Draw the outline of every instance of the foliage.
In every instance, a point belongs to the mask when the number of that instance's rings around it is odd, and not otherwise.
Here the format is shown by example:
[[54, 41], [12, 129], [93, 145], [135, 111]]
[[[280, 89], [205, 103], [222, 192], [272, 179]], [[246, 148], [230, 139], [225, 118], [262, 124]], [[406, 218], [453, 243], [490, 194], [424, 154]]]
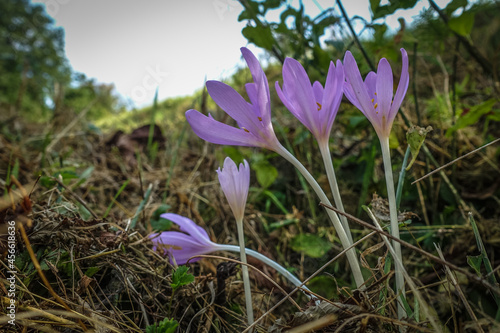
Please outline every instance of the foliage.
[[179, 266], [174, 272], [172, 276], [172, 283], [170, 284], [173, 290], [174, 291], [181, 287], [191, 283], [194, 282], [194, 275], [187, 273], [187, 272], [189, 268], [186, 266]]
[[171, 319], [165, 318], [164, 320], [160, 322], [150, 326], [146, 327], [146, 333], [174, 333], [179, 325], [177, 321], [173, 319]]
[[2, 14], [0, 18], [0, 90], [3, 92], [0, 97], [0, 103], [9, 104], [16, 110], [21, 111], [35, 119], [46, 114], [49, 108], [46, 102], [47, 98], [54, 100], [55, 93], [54, 88], [57, 84], [68, 84], [70, 80], [70, 69], [64, 54], [64, 36], [62, 28], [55, 28], [52, 20], [45, 12], [43, 6], [30, 4], [29, 0], [8, 0], [0, 2], [0, 10]]

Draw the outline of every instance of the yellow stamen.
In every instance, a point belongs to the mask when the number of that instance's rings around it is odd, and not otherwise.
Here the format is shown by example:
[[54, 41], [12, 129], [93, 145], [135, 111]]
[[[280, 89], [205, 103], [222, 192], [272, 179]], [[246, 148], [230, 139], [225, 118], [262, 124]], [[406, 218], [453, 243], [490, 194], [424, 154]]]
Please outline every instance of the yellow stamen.
[[245, 129], [247, 128], [242, 127], [242, 128], [245, 132], [249, 133], [249, 130]]
[[259, 119], [257, 120], [262, 121], [262, 118], [260, 117], [257, 118]]
[[374, 108], [376, 109], [378, 107], [378, 103], [375, 103]]
[[370, 100], [372, 101], [371, 102], [373, 103], [374, 102], [374, 98]]
[[318, 111], [320, 111], [322, 109], [322, 105], [320, 103], [316, 103], [318, 107]]

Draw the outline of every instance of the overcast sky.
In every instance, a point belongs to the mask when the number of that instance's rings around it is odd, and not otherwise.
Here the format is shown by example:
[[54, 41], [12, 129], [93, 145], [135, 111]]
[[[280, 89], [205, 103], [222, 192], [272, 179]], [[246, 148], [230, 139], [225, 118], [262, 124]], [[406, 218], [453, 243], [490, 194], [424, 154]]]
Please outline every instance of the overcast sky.
[[[65, 28], [66, 54], [74, 70], [83, 73], [104, 83], [114, 83], [117, 91], [133, 106], [141, 107], [152, 102], [156, 87], [158, 87], [160, 100], [173, 96], [188, 95], [203, 86], [205, 76], [209, 79], [223, 79], [230, 76], [238, 65], [242, 65], [239, 48], [247, 45], [253, 52], [261, 52], [252, 45], [248, 45], [246, 40], [240, 33], [246, 22], [238, 22], [237, 18], [242, 9], [241, 5], [235, 0], [146, 0], [31, 0], [36, 3], [44, 3], [48, 12], [55, 20], [56, 25]], [[350, 17], [358, 15], [369, 19], [368, 0], [348, 0], [343, 2]], [[304, 5], [308, 14], [313, 17], [333, 4], [334, 0], [304, 0]], [[418, 13], [422, 6], [405, 15], [409, 17]], [[398, 14], [390, 19], [397, 27]], [[289, 1], [294, 7], [298, 7], [298, 0]], [[437, 3], [443, 6], [449, 1], [443, 0]]]

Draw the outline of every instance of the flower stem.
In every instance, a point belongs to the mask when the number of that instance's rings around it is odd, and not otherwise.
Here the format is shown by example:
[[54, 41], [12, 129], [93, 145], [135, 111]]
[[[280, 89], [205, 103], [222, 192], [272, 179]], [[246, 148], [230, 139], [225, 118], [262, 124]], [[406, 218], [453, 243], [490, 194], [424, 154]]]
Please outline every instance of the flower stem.
[[[391, 234], [398, 239], [400, 238], [399, 232], [398, 213], [397, 214], [396, 200], [390, 153], [389, 142], [389, 137], [385, 138], [381, 138], [380, 140], [385, 172], [387, 190], [388, 196], [390, 215]], [[395, 265], [395, 270], [396, 288], [398, 293], [405, 294], [404, 277], [401, 268], [397, 265]], [[402, 259], [401, 244], [393, 239], [393, 246], [397, 260], [403, 263]], [[404, 317], [406, 313], [402, 304], [402, 302], [398, 302], [398, 319]]]
[[[295, 286], [308, 291], [310, 290], [295, 276], [285, 268], [276, 262], [272, 260], [266, 256], [256, 251], [246, 248], [245, 249], [245, 253], [250, 256], [259, 260], [265, 264], [273, 268], [281, 274], [291, 282]], [[234, 245], [218, 244], [217, 250], [224, 251], [236, 252], [240, 252], [240, 247]], [[305, 294], [308, 298], [312, 297], [306, 293]]]
[[[327, 140], [323, 143], [319, 143], [320, 150], [324, 163], [325, 168], [334, 200], [336, 206], [341, 212], [345, 212], [340, 193], [333, 165], [329, 147]], [[349, 225], [346, 216], [341, 215], [340, 218], [341, 221], [348, 238], [351, 244], [353, 243], [353, 240]]]
[[[282, 149], [275, 151], [295, 166], [308, 182], [320, 199], [323, 204], [331, 206], [330, 202], [326, 195], [314, 178], [304, 166], [287, 150], [283, 147], [280, 148]], [[357, 287], [360, 288], [363, 286], [364, 282], [360, 267], [354, 247], [346, 252], [346, 253]], [[344, 248], [348, 248], [352, 245], [336, 213], [329, 209], [325, 209], [335, 229]]]
[[238, 233], [238, 237], [240, 248], [240, 260], [246, 265], [242, 265], [242, 272], [244, 285], [245, 299], [246, 303], [247, 319], [249, 325], [252, 325], [254, 321], [253, 309], [250, 284], [247, 262], [245, 249], [244, 234], [243, 223], [242, 218], [236, 221]]

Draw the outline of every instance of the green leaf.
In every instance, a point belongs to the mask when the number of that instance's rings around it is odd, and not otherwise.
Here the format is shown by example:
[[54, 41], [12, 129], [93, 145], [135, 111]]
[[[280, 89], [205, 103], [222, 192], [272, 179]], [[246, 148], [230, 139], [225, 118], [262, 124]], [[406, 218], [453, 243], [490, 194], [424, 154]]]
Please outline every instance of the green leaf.
[[304, 252], [308, 256], [314, 258], [319, 258], [323, 256], [332, 248], [332, 244], [328, 241], [320, 237], [313, 234], [299, 234], [293, 238], [291, 242], [291, 246], [294, 251], [300, 252]]
[[399, 143], [398, 138], [395, 132], [396, 131], [391, 131], [390, 135], [389, 136], [389, 145], [390, 149], [396, 149], [400, 146]]
[[271, 30], [269, 26], [258, 26], [254, 27], [250, 26], [246, 26], [242, 31], [243, 36], [249, 41], [259, 47], [263, 48], [267, 50], [272, 50], [274, 43], [274, 38], [272, 34]]
[[474, 269], [478, 276], [481, 276], [481, 272], [482, 256], [480, 255], [476, 256], [467, 256], [467, 263]]
[[380, 2], [382, 0], [370, 0], [370, 6], [372, 13], [373, 13], [377, 12], [378, 6], [379, 8]]
[[170, 285], [174, 291], [178, 289], [180, 287], [191, 283], [194, 282], [194, 275], [187, 273], [187, 272], [189, 268], [186, 266], [179, 266], [174, 272], [172, 276], [172, 282]]
[[380, 1], [370, 0], [370, 2], [372, 13], [372, 20], [378, 19], [394, 13], [397, 9], [406, 9], [413, 8], [418, 0], [389, 0], [389, 4], [380, 6]]
[[243, 163], [244, 157], [239, 148], [238, 148], [234, 146], [224, 146], [223, 149], [224, 154], [228, 157], [230, 158], [238, 165], [241, 163]]
[[158, 323], [153, 324], [155, 325], [150, 325], [146, 327], [146, 333], [174, 333], [177, 328], [179, 324], [176, 320], [172, 319], [165, 318], [164, 320]]
[[254, 18], [257, 14], [260, 14], [259, 4], [258, 2], [249, 0], [244, 3], [246, 4], [245, 8], [240, 14], [238, 18], [238, 22], [240, 22], [244, 20], [250, 20]]
[[153, 230], [158, 231], [166, 231], [171, 229], [172, 223], [171, 221], [164, 218], [160, 217], [160, 215], [166, 213], [171, 207], [170, 205], [166, 204], [161, 204], [153, 213], [150, 222], [150, 224]]
[[489, 114], [487, 115], [487, 119], [495, 121], [500, 122], [500, 110], [492, 110], [491, 114]]
[[269, 187], [276, 179], [278, 175], [278, 170], [267, 161], [265, 160], [261, 160], [252, 164], [252, 169], [256, 171], [257, 180], [262, 187], [265, 188]]
[[92, 277], [95, 274], [100, 270], [100, 267], [89, 267], [85, 272], [84, 274], [88, 277]]
[[460, 129], [464, 128], [473, 124], [477, 122], [480, 118], [482, 116], [490, 112], [495, 104], [498, 103], [498, 99], [490, 99], [478, 105], [471, 107], [467, 112], [463, 110], [455, 125], [446, 131], [446, 137], [452, 137], [453, 133]]
[[465, 37], [469, 36], [474, 24], [474, 20], [475, 16], [473, 13], [469, 12], [464, 12], [458, 17], [453, 17], [449, 20], [448, 25], [451, 30], [464, 37]]
[[81, 173], [79, 177], [79, 181], [72, 187], [75, 188], [82, 184], [87, 180], [89, 179], [93, 172], [95, 167], [94, 166], [90, 166]]
[[448, 16], [452, 16], [453, 12], [462, 7], [466, 7], [468, 2], [467, 0], [454, 0], [450, 2], [443, 10]]
[[338, 295], [336, 286], [335, 279], [329, 276], [325, 275], [322, 275], [312, 278], [308, 284], [308, 288], [312, 291], [328, 299], [332, 299], [337, 297]]
[[420, 149], [424, 141], [427, 134], [432, 130], [431, 125], [424, 129], [424, 128], [417, 126], [412, 126], [408, 131], [406, 135], [408, 144], [409, 145], [412, 156], [411, 160], [406, 168], [406, 171], [410, 170], [411, 167], [418, 155]]
[[331, 59], [331, 55], [322, 49], [319, 45], [315, 45], [313, 49], [313, 52], [314, 58], [319, 67], [327, 69], [329, 66]]

